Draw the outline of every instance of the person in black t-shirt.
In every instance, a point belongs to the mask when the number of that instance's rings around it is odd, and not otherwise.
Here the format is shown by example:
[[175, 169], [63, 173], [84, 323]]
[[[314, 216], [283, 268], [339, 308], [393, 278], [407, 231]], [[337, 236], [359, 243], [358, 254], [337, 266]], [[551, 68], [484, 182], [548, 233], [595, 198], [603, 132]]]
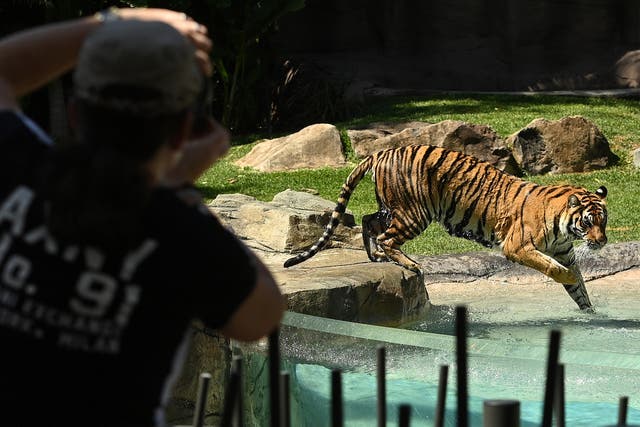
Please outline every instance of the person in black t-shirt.
[[[20, 32], [0, 40], [0, 343], [0, 424], [4, 427], [55, 425], [76, 426], [165, 426], [163, 408], [180, 364], [190, 323], [195, 319], [233, 339], [253, 342], [277, 329], [285, 307], [284, 299], [267, 267], [216, 219], [194, 195], [193, 182], [229, 149], [229, 132], [210, 118], [203, 119], [204, 126], [195, 134], [193, 123], [200, 93], [211, 70], [209, 55], [211, 44], [204, 26], [173, 10], [132, 8], [117, 10]], [[19, 99], [73, 69], [74, 93], [69, 114], [75, 131], [75, 143], [59, 148], [19, 108]]]

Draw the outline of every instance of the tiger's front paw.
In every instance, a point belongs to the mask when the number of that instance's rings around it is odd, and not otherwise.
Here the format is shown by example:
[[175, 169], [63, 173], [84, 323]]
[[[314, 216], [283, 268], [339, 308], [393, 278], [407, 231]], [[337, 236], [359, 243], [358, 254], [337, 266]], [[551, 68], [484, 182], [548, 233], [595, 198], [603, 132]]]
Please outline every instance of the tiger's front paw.
[[406, 264], [400, 264], [404, 267], [411, 271], [420, 275], [422, 274], [422, 270], [421, 266], [415, 263], [408, 263]]
[[594, 307], [590, 305], [585, 305], [580, 307], [580, 310], [585, 313], [594, 314], [596, 313], [596, 311]]

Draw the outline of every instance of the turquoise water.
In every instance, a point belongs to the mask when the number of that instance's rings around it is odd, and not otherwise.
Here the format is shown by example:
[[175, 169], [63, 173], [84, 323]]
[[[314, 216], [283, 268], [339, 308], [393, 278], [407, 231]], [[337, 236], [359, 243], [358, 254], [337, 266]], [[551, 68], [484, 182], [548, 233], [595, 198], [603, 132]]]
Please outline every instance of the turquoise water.
[[[521, 426], [540, 426], [545, 383], [548, 335], [551, 328], [562, 330], [560, 360], [565, 366], [565, 393], [567, 426], [574, 427], [616, 424], [619, 396], [630, 396], [627, 423], [640, 423], [640, 326], [636, 321], [612, 316], [606, 313], [588, 317], [578, 313], [570, 317], [543, 320], [525, 315], [518, 319], [500, 310], [480, 310], [469, 312], [468, 371], [470, 421], [472, 426], [482, 426], [482, 403], [488, 399], [515, 399], [521, 401]], [[407, 329], [390, 328], [339, 321], [287, 312], [281, 332], [281, 351], [284, 369], [291, 374], [292, 425], [302, 427], [328, 426], [330, 422], [330, 375], [333, 368], [343, 369], [343, 390], [346, 426], [373, 426], [376, 422], [376, 347], [383, 345], [387, 351], [387, 400], [388, 426], [396, 425], [398, 404], [406, 403], [412, 406], [412, 426], [432, 426], [436, 400], [440, 365], [450, 365], [445, 425], [455, 426], [455, 345], [453, 333], [455, 307], [435, 305], [426, 319], [407, 325]], [[265, 390], [267, 383], [263, 348], [247, 359], [257, 374], [251, 380], [254, 390], [259, 383]], [[259, 419], [266, 406], [264, 389], [260, 397], [248, 396], [248, 400], [263, 399], [254, 409]]]
[[[289, 368], [299, 385], [295, 399], [296, 405], [305, 411], [298, 410], [293, 425], [300, 426], [324, 426], [329, 425], [330, 398], [328, 386], [330, 371], [324, 367], [316, 365], [299, 364]], [[412, 407], [412, 426], [432, 426], [437, 395], [436, 383], [423, 381], [389, 378], [387, 382], [387, 400], [388, 426], [396, 425], [398, 405], [408, 402]], [[350, 426], [374, 426], [376, 422], [376, 381], [374, 375], [352, 371], [343, 374], [343, 386], [345, 402], [345, 425]], [[594, 427], [615, 423], [618, 409], [616, 399], [611, 403], [566, 401], [566, 420], [568, 426]], [[474, 393], [479, 392], [487, 398], [508, 398], [516, 395], [497, 386], [487, 387], [478, 385], [470, 385], [470, 397], [469, 401], [470, 419], [471, 426], [482, 426], [482, 406], [484, 399]], [[521, 403], [521, 426], [539, 426], [541, 421], [542, 403], [537, 400], [527, 400], [519, 399]], [[447, 397], [445, 425], [455, 426], [456, 397], [454, 387], [450, 387]], [[628, 418], [629, 422], [640, 420], [640, 411], [631, 407]], [[542, 396], [544, 384], [535, 384], [540, 390], [538, 394]]]
[[[551, 304], [544, 309], [528, 304], [492, 306], [488, 300], [486, 305], [480, 306], [476, 304], [469, 309], [468, 324], [468, 337], [477, 338], [511, 344], [519, 344], [546, 347], [551, 329], [560, 330], [562, 334], [561, 345], [563, 349], [574, 351], [587, 350], [605, 353], [619, 353], [629, 355], [640, 355], [640, 313], [636, 301], [630, 301], [627, 310], [622, 310], [602, 304], [596, 313], [585, 313], [575, 310], [554, 309]], [[447, 305], [433, 305], [425, 319], [405, 326], [405, 329], [449, 335], [454, 335], [455, 307]]]

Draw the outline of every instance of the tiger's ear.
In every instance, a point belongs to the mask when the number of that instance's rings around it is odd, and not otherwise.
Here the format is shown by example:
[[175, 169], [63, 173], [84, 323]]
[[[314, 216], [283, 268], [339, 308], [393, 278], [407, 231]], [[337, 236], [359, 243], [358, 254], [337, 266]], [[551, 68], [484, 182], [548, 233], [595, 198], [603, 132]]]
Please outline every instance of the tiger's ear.
[[569, 198], [568, 203], [568, 205], [571, 209], [580, 205], [580, 202], [578, 198], [575, 194], [572, 194]]
[[608, 192], [606, 187], [604, 186], [600, 186], [595, 192], [595, 194], [599, 196], [601, 199], [605, 199], [607, 195]]

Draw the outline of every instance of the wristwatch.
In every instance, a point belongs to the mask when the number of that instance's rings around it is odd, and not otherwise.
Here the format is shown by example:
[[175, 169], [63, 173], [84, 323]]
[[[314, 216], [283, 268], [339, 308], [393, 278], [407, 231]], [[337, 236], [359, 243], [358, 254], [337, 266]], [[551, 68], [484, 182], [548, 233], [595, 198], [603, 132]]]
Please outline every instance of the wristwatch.
[[109, 8], [96, 12], [94, 16], [99, 22], [103, 23], [115, 21], [121, 19], [118, 7], [109, 7]]

